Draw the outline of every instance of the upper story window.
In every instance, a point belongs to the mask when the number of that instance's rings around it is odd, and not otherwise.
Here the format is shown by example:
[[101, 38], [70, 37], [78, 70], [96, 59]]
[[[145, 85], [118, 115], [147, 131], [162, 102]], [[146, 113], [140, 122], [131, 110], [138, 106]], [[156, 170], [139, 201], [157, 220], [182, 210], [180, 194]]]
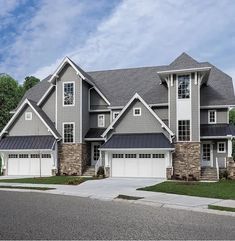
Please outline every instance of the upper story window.
[[211, 124], [216, 123], [216, 111], [214, 110], [209, 110], [208, 113], [208, 123]]
[[105, 127], [105, 115], [101, 114], [99, 115], [98, 116], [98, 127]]
[[134, 108], [133, 111], [133, 115], [136, 116], [141, 116], [141, 108]]
[[179, 120], [178, 123], [178, 140], [181, 141], [190, 141], [190, 120]]
[[119, 113], [120, 112], [113, 112], [113, 120], [116, 119]]
[[74, 92], [75, 92], [74, 86], [74, 82], [64, 82], [63, 85], [63, 106], [74, 106], [75, 98]]
[[25, 115], [25, 120], [32, 120], [32, 112], [26, 112]]
[[75, 132], [74, 123], [63, 123], [63, 139], [64, 143], [74, 143], [75, 137], [74, 130]]
[[178, 99], [189, 99], [190, 97], [190, 76], [188, 75], [181, 75], [179, 76], [178, 77]]

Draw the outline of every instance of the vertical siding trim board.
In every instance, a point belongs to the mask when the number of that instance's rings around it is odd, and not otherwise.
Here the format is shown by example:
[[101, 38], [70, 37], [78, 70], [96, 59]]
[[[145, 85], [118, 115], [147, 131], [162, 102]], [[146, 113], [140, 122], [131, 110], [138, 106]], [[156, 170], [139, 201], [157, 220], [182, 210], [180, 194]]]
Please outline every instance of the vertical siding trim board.
[[84, 142], [83, 141], [82, 130], [82, 119], [83, 121], [82, 114], [83, 106], [82, 101], [83, 87], [83, 81], [80, 77], [80, 132], [79, 130], [80, 134], [79, 132], [80, 136], [80, 143]]
[[200, 82], [198, 78], [199, 78], [198, 73], [199, 72], [195, 72], [195, 79], [197, 79], [198, 89], [198, 138], [200, 142], [200, 136], [201, 138], [200, 133], [200, 118], [201, 120], [200, 114], [201, 110], [200, 112]]
[[57, 80], [55, 84], [56, 91], [55, 104], [55, 126], [57, 130], [58, 123], [57, 122], [57, 117], [58, 119], [57, 114], [57, 110], [58, 106], [57, 108], [58, 103], [57, 105], [58, 98], [57, 95], [58, 93], [57, 88], [58, 90], [57, 85]]

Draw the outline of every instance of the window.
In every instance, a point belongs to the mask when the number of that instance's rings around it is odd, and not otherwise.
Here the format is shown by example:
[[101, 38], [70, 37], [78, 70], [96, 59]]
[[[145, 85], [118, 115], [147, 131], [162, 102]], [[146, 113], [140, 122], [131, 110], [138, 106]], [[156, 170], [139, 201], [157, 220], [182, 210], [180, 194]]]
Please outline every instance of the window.
[[211, 157], [211, 147], [210, 149], [211, 144], [207, 143], [203, 143], [202, 152], [202, 157], [204, 161], [210, 161]]
[[51, 158], [51, 154], [42, 154], [42, 158]]
[[63, 133], [64, 143], [74, 143], [74, 123], [63, 123]]
[[226, 151], [226, 143], [224, 142], [217, 142], [217, 152], [220, 153], [225, 153]]
[[135, 154], [125, 154], [125, 158], [136, 158], [137, 155]]
[[32, 120], [32, 112], [26, 112], [25, 115], [25, 120]]
[[30, 157], [33, 158], [40, 158], [40, 154], [31, 154]]
[[163, 154], [153, 154], [153, 156], [151, 157], [156, 158], [164, 158], [166, 156]]
[[151, 158], [151, 154], [139, 154], [139, 158]]
[[74, 104], [74, 83], [72, 82], [64, 82], [63, 85], [63, 105], [66, 106], [73, 106]]
[[116, 119], [117, 115], [118, 117], [119, 112], [113, 112], [113, 120]]
[[214, 110], [209, 110], [208, 113], [208, 123], [211, 124], [216, 123], [216, 111]]
[[113, 154], [112, 157], [115, 158], [123, 158], [125, 156], [122, 154]]
[[182, 76], [178, 76], [178, 99], [186, 99], [190, 98], [190, 76], [188, 75], [180, 75]]
[[179, 120], [178, 123], [178, 140], [181, 141], [190, 141], [190, 121], [188, 120]]
[[28, 154], [19, 154], [19, 158], [28, 158], [29, 157]]
[[101, 114], [102, 115], [98, 115], [98, 127], [105, 127], [105, 115]]
[[141, 108], [134, 108], [133, 111], [133, 115], [136, 116], [141, 116]]
[[93, 160], [95, 161], [99, 160], [100, 154], [100, 150], [99, 152], [100, 145], [94, 145], [93, 148]]
[[10, 154], [9, 153], [8, 158], [18, 158], [18, 155], [16, 154]]

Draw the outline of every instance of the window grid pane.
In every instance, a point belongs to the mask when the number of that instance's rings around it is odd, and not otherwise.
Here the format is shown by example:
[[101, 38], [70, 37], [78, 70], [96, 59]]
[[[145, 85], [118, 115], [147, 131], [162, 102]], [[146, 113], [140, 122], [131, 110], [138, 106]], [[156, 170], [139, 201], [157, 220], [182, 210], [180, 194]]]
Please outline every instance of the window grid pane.
[[93, 160], [97, 161], [99, 159], [100, 155], [100, 150], [99, 152], [100, 145], [94, 145], [93, 156]]
[[64, 143], [73, 143], [74, 141], [74, 124], [64, 124]]
[[215, 123], [215, 111], [210, 111], [209, 114], [209, 119], [210, 123]]
[[179, 141], [190, 141], [190, 121], [188, 120], [181, 120], [179, 121], [178, 122], [178, 137]]
[[190, 79], [189, 75], [181, 75], [183, 76], [178, 76], [178, 97], [179, 99], [183, 99], [190, 98]]
[[74, 83], [64, 83], [64, 105], [73, 105], [74, 103]]

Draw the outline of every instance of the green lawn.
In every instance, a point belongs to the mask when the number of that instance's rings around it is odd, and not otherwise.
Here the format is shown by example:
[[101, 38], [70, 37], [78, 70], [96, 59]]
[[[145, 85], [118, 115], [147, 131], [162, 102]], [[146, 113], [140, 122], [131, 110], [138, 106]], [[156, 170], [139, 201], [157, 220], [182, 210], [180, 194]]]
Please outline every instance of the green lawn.
[[230, 207], [226, 207], [214, 205], [208, 205], [209, 210], [210, 209], [224, 211], [235, 212], [235, 208]]
[[167, 181], [156, 185], [138, 189], [139, 190], [151, 191], [156, 192], [160, 192], [176, 194], [194, 196], [225, 199], [234, 199], [235, 201], [235, 181], [225, 180], [227, 181], [221, 181], [213, 183], [199, 182], [193, 182], [171, 181]]
[[41, 184], [64, 184], [77, 185], [83, 182], [88, 180], [92, 180], [93, 178], [73, 176], [54, 176], [50, 177], [39, 177], [31, 178], [13, 179], [1, 179], [0, 182], [9, 183], [24, 183]]

